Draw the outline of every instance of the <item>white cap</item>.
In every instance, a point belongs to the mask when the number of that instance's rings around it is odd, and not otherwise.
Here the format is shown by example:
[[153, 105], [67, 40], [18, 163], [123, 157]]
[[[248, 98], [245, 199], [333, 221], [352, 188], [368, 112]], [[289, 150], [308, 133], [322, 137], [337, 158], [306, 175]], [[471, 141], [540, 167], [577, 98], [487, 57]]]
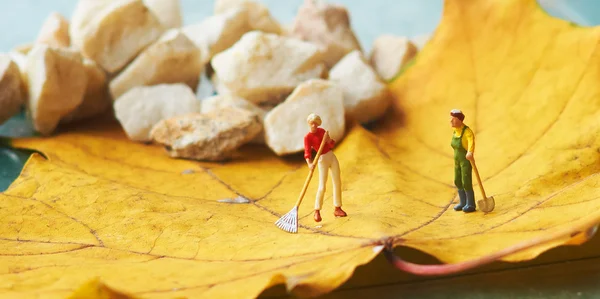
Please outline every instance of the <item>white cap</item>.
[[452, 109], [450, 113], [455, 114], [462, 114], [462, 111], [459, 109]]

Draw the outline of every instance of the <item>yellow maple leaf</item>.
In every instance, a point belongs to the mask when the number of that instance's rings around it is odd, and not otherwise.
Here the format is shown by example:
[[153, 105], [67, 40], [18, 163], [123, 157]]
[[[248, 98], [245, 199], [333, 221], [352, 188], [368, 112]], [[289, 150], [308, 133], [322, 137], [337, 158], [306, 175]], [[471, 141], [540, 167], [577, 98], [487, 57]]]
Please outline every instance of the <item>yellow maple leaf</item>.
[[[335, 149], [342, 171], [344, 208], [350, 216], [335, 219], [328, 191], [319, 228], [312, 219], [312, 200], [318, 184], [312, 182], [300, 210], [300, 231], [291, 235], [276, 228], [274, 222], [291, 208], [306, 178], [307, 166], [300, 157], [278, 158], [263, 147], [245, 147], [232, 163], [205, 163], [170, 159], [160, 147], [130, 142], [115, 123], [96, 122], [68, 130], [50, 138], [14, 139], [13, 146], [37, 149], [46, 156], [32, 155], [19, 178], [0, 197], [0, 247], [1, 295], [6, 297], [83, 298], [93, 296], [100, 298], [256, 297], [264, 288], [282, 283], [300, 295], [319, 295], [332, 290], [350, 277], [357, 266], [368, 262], [387, 246], [409, 246], [431, 254], [450, 265], [420, 266], [394, 260], [399, 268], [422, 274], [450, 273], [497, 259], [516, 261], [531, 259], [547, 249], [564, 244], [581, 243], [589, 238], [589, 229], [599, 222], [600, 118], [598, 54], [599, 28], [581, 28], [546, 15], [533, 0], [447, 0], [440, 26], [413, 66], [391, 85], [398, 115], [383, 122], [371, 132], [356, 126]], [[496, 198], [496, 208], [491, 214], [454, 212], [451, 208], [457, 193], [452, 183], [453, 165], [448, 114], [451, 108], [462, 108], [477, 137], [476, 157], [488, 194]], [[233, 204], [218, 201], [242, 196], [250, 203]]]
[[[597, 64], [599, 60], [600, 27], [583, 28], [547, 15], [534, 0], [514, 0], [504, 1], [486, 0], [470, 1], [446, 0], [442, 23], [431, 40], [409, 70], [390, 85], [396, 98], [395, 109], [402, 114], [402, 122], [390, 123], [376, 132], [390, 144], [383, 150], [394, 160], [423, 178], [438, 181], [452, 175], [452, 152], [444, 149], [449, 146], [448, 117], [437, 117], [446, 114], [453, 108], [460, 108], [468, 117], [464, 120], [476, 133], [476, 158], [488, 193], [494, 193], [498, 205], [493, 216], [480, 214], [471, 222], [448, 220], [445, 238], [439, 236], [439, 226], [431, 225], [404, 236], [403, 244], [426, 251], [447, 262], [455, 262], [489, 253], [492, 246], [498, 251], [510, 243], [549, 234], [562, 226], [578, 222], [595, 223], [597, 218], [600, 162], [600, 94], [596, 83], [600, 74]], [[566, 242], [560, 239], [550, 243], [504, 258], [509, 261], [528, 259], [551, 247]], [[464, 256], [458, 257], [450, 248], [465, 248]], [[438, 246], [432, 246], [432, 239], [438, 240]]]

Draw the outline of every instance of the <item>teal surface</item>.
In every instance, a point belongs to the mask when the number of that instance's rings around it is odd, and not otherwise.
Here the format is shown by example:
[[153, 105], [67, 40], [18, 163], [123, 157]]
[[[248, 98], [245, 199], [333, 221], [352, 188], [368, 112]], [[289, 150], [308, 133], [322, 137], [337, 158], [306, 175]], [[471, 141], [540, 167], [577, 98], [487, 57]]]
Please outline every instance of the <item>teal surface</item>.
[[0, 190], [5, 191], [12, 182], [20, 173], [22, 169], [24, 164], [27, 160], [30, 154], [28, 151], [16, 150], [10, 148], [4, 147], [0, 147]]
[[35, 133], [30, 122], [25, 117], [24, 113], [20, 113], [20, 114], [12, 118], [0, 126], [0, 191], [6, 190], [9, 186], [18, 176], [32, 151], [10, 148], [10, 143], [8, 137], [22, 137], [35, 135]]

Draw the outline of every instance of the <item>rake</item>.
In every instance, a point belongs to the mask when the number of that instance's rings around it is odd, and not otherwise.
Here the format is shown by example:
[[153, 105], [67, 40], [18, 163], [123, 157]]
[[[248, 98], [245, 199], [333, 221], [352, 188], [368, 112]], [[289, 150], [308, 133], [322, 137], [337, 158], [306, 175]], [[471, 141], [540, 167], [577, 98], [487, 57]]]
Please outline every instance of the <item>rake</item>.
[[[288, 213], [284, 215], [278, 220], [275, 223], [276, 226], [285, 231], [291, 233], [297, 233], [298, 229], [298, 208], [307, 190], [307, 188], [313, 175], [315, 167], [309, 170], [309, 173], [299, 197], [294, 207]], [[312, 164], [317, 163], [327, 139], [329, 139], [329, 134], [327, 130], [323, 137], [323, 138], [314, 160]]]

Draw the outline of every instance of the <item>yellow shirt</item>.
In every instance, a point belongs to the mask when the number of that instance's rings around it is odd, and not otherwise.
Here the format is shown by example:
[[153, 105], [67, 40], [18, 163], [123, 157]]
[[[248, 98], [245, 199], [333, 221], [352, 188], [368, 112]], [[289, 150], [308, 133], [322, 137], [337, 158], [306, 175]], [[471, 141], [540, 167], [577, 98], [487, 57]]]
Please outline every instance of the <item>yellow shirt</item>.
[[[473, 131], [469, 128], [467, 128], [464, 133], [462, 140], [461, 140], [463, 148], [467, 149], [468, 152], [470, 152], [474, 153], [474, 146], [475, 144], [474, 139], [474, 135]], [[455, 137], [459, 137], [465, 125], [463, 124], [462, 126], [458, 128], [454, 128], [454, 135]]]

